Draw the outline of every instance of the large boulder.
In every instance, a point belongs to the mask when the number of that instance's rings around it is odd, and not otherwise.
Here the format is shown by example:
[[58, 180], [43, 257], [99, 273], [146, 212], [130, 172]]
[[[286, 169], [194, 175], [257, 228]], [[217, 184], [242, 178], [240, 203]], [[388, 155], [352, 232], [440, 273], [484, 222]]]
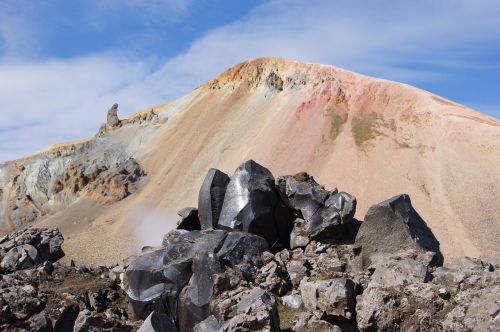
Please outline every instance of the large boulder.
[[268, 169], [260, 165], [253, 160], [249, 160], [238, 167], [230, 181], [227, 188], [224, 201], [219, 219], [219, 228], [230, 230], [237, 230], [255, 234], [265, 238], [272, 247], [279, 243], [283, 246], [288, 246], [289, 237], [294, 217], [290, 210], [286, 207], [276, 189], [274, 183], [274, 177]]
[[345, 192], [339, 192], [335, 189], [329, 192], [315, 181], [313, 177], [306, 173], [299, 173], [293, 176], [282, 176], [277, 179], [276, 184], [283, 199], [287, 202], [288, 206], [296, 211], [302, 218], [305, 222], [296, 222], [291, 237], [291, 248], [307, 245], [306, 239], [338, 239], [345, 235], [346, 225], [354, 217], [357, 202], [355, 197]]
[[215, 275], [224, 272], [225, 266], [235, 266], [239, 264], [254, 265], [260, 265], [260, 256], [268, 247], [267, 240], [253, 234], [210, 229], [202, 231], [188, 231], [177, 230], [169, 232], [164, 240], [164, 247], [148, 251], [132, 259], [124, 274], [123, 281], [123, 287], [129, 299], [134, 314], [137, 318], [144, 319], [154, 310], [166, 313], [180, 323], [179, 327], [183, 330], [189, 331], [193, 329], [194, 325], [211, 315], [210, 306], [213, 296]]
[[219, 218], [224, 200], [226, 189], [230, 180], [228, 175], [216, 169], [210, 169], [207, 174], [199, 191], [198, 204], [198, 212], [202, 230], [203, 229], [217, 228]]
[[123, 287], [131, 303], [134, 315], [138, 318], [144, 319], [154, 310], [168, 313], [173, 317], [177, 317], [177, 300], [181, 291], [191, 278], [193, 257], [199, 252], [213, 253], [220, 249], [227, 235], [226, 231], [216, 230], [210, 231], [194, 231], [183, 233], [178, 233], [178, 236], [170, 239], [170, 243], [165, 247], [147, 252], [132, 259], [124, 274]]
[[[276, 185], [285, 201], [289, 204], [290, 207], [298, 211], [302, 215], [303, 219], [308, 220], [320, 209], [330, 193], [322, 186], [317, 183], [312, 176], [303, 172], [295, 175], [281, 176], [276, 179]], [[333, 194], [337, 193], [336, 188], [332, 192]]]
[[360, 227], [355, 242], [355, 250], [358, 256], [358, 260], [357, 264], [359, 268], [366, 269], [372, 262], [372, 256], [381, 253], [394, 253], [405, 250], [416, 250], [422, 252], [430, 251], [436, 253], [430, 265], [439, 266], [443, 264], [443, 256], [440, 250], [440, 245], [438, 241], [424, 221], [415, 210], [411, 204], [410, 197], [404, 194], [392, 198], [372, 206], [368, 211], [363, 222]]

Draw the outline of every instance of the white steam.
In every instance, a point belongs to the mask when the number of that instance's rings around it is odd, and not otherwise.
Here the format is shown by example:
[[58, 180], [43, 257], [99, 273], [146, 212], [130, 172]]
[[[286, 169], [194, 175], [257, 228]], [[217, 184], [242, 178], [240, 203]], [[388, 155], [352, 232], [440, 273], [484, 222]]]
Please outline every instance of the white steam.
[[137, 243], [142, 247], [145, 246], [160, 246], [164, 235], [169, 231], [175, 228], [180, 217], [175, 214], [168, 213], [163, 210], [153, 210], [142, 207], [140, 208], [136, 208], [130, 215], [130, 219], [133, 223], [132, 227], [133, 227]]

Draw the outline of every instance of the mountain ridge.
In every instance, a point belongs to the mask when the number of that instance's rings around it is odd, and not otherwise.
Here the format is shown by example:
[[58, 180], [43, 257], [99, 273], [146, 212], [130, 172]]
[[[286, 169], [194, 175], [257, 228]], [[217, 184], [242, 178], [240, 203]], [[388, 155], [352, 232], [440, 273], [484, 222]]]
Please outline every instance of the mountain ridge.
[[[409, 193], [418, 209], [443, 245], [443, 252], [448, 259], [465, 254], [473, 256], [488, 254], [499, 255], [500, 249], [495, 240], [499, 227], [500, 174], [495, 165], [500, 164], [500, 122], [495, 119], [420, 89], [403, 84], [369, 77], [331, 66], [305, 63], [276, 58], [259, 58], [249, 60], [235, 66], [181, 98], [134, 114], [123, 120], [125, 124], [79, 145], [62, 145], [33, 156], [4, 164], [0, 168], [0, 187], [5, 190], [1, 197], [0, 218], [11, 213], [7, 206], [24, 198], [15, 196], [16, 190], [9, 190], [15, 177], [23, 179], [24, 183], [13, 185], [31, 198], [39, 207], [48, 210], [46, 215], [34, 218], [44, 225], [60, 227], [64, 234], [70, 234], [65, 251], [78, 252], [84, 261], [113, 261], [127, 253], [125, 241], [138, 242], [135, 227], [140, 227], [141, 222], [131, 217], [139, 211], [148, 210], [170, 213], [197, 201], [194, 195], [208, 169], [212, 167], [231, 172], [244, 160], [251, 158], [269, 166], [275, 174], [292, 174], [304, 170], [313, 175], [330, 188], [338, 187], [356, 195], [362, 203], [357, 216], [360, 220], [370, 205], [392, 195]], [[67, 193], [64, 201], [51, 191], [53, 180], [71, 163], [85, 165], [88, 161], [107, 160], [106, 169], [117, 161], [121, 165], [129, 158], [134, 158], [147, 175], [135, 183], [138, 190], [110, 206]], [[118, 253], [106, 257], [84, 248], [88, 242], [97, 243], [105, 239]], [[38, 178], [42, 168], [33, 165], [48, 163], [47, 187], [39, 191]], [[157, 113], [158, 121], [140, 120], [143, 114]], [[29, 171], [14, 171], [16, 163], [26, 164]]]

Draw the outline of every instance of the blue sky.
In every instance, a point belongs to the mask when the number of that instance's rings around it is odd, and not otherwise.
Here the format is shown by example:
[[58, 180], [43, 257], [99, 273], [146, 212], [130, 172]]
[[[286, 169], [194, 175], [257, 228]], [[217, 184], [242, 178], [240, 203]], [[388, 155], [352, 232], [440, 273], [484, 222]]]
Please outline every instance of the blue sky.
[[181, 96], [231, 66], [251, 57], [277, 56], [306, 61], [331, 64], [361, 73], [411, 84], [464, 104], [500, 119], [500, 0], [372, 0], [303, 1], [289, 0], [260, 1], [190, 0], [0, 0], [0, 160], [12, 159], [36, 151], [54, 143], [92, 136], [104, 120], [106, 111], [113, 102], [119, 102], [121, 116]]

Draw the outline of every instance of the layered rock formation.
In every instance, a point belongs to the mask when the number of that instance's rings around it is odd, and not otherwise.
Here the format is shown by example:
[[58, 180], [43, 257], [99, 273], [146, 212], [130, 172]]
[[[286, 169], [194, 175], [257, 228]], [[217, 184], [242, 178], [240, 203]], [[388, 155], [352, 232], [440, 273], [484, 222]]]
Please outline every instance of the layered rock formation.
[[[171, 214], [185, 206], [196, 206], [198, 199], [198, 189], [204, 181], [207, 169], [214, 167], [227, 172], [233, 170], [245, 160], [253, 159], [265, 165], [276, 174], [295, 174], [303, 170], [315, 175], [317, 181], [326, 185], [329, 196], [336, 185], [358, 197], [355, 218], [362, 220], [371, 202], [379, 202], [405, 191], [412, 197], [412, 202], [440, 242], [444, 256], [451, 259], [465, 254], [477, 257], [484, 255], [499, 256], [500, 188], [500, 124], [497, 120], [427, 92], [401, 84], [367, 77], [334, 67], [272, 58], [248, 60], [234, 67], [180, 99], [139, 112], [127, 118], [119, 118], [117, 107], [111, 107], [109, 119], [97, 136], [88, 140], [56, 146], [33, 156], [0, 165], [0, 231], [5, 232], [34, 220], [47, 227], [59, 227], [68, 238], [65, 245], [68, 252], [87, 262], [115, 262], [142, 245], [138, 240], [134, 249], [125, 244], [137, 239], [137, 224], [131, 216], [139, 209]], [[89, 197], [85, 192], [71, 193], [73, 185], [84, 180], [71, 180], [65, 194], [54, 193], [53, 188], [61, 188], [54, 182], [74, 168], [81, 173], [83, 169], [93, 168], [92, 164], [112, 170], [118, 164], [118, 170], [105, 178], [97, 190], [111, 191], [108, 196]], [[112, 180], [128, 159], [134, 159], [146, 175], [134, 183]], [[212, 201], [206, 206], [199, 205], [200, 211], [209, 211], [220, 202], [217, 191], [225, 186], [224, 178], [207, 184]], [[298, 240], [312, 230], [298, 227]], [[206, 214], [201, 217], [202, 224], [209, 225], [213, 218]], [[103, 208], [102, 203], [114, 205], [114, 209]], [[334, 211], [324, 206], [323, 213]], [[105, 245], [116, 249], [108, 252]], [[309, 217], [301, 216], [305, 224]]]

